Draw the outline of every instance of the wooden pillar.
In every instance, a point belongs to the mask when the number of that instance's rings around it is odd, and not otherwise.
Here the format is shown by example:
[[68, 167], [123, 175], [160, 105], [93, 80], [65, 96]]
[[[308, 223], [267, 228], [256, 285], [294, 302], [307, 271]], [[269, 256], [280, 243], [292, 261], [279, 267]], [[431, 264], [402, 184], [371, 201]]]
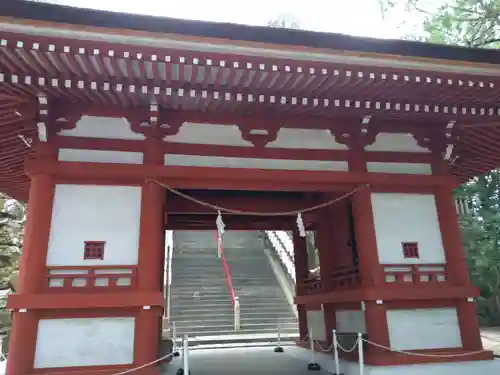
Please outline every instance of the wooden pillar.
[[27, 220], [25, 228], [22, 254], [20, 261], [20, 268], [18, 294], [30, 293], [38, 293], [43, 289], [46, 270], [46, 261], [50, 232], [55, 185], [53, 176], [46, 174], [36, 174], [31, 177], [31, 183], [27, 211]]
[[316, 235], [317, 247], [319, 251], [319, 258], [320, 274], [322, 285], [324, 291], [329, 291], [331, 286], [332, 259], [333, 251], [332, 235], [331, 220], [328, 208], [320, 211], [318, 215], [319, 222], [316, 226]]
[[138, 286], [141, 291], [161, 291], [162, 287], [158, 273], [163, 271], [164, 263], [163, 255], [164, 249], [164, 244], [162, 241], [164, 237], [164, 226], [165, 214], [164, 210], [165, 204], [165, 193], [164, 188], [151, 181], [143, 183], [141, 198], [141, 211], [140, 228], [139, 245], [138, 278]]
[[[165, 214], [165, 201], [166, 193], [163, 187], [152, 181], [147, 181], [142, 184], [139, 245], [138, 260], [138, 288], [140, 292], [157, 292], [162, 293], [162, 274], [164, 270], [164, 236], [166, 215]], [[143, 306], [141, 311], [136, 315], [136, 333], [134, 345], [134, 364], [141, 365], [155, 360], [158, 356], [161, 325], [162, 308], [158, 306]], [[156, 165], [163, 164], [163, 154], [159, 140], [153, 139], [147, 139], [144, 154], [144, 163], [148, 165]]]
[[10, 337], [8, 359], [6, 367], [6, 375], [24, 375], [31, 372], [34, 364], [34, 360], [38, 327], [38, 318], [35, 311], [19, 312], [17, 311], [13, 313], [12, 320], [12, 331]]
[[[371, 189], [368, 186], [355, 193], [352, 198], [352, 205], [356, 243], [358, 252], [360, 276], [363, 287], [373, 287], [379, 285], [384, 282], [383, 275], [383, 270], [379, 263], [374, 221], [371, 198]], [[365, 152], [363, 147], [357, 145], [350, 150], [348, 164], [349, 162], [349, 171], [354, 172], [366, 172], [366, 165]]]
[[[16, 294], [37, 294], [42, 292], [46, 284], [46, 262], [50, 232], [55, 187], [54, 176], [40, 173], [31, 175], [31, 179], [24, 238], [19, 270], [19, 280]], [[11, 375], [25, 374], [32, 370], [34, 362], [38, 319], [35, 311], [14, 311], [12, 315], [12, 331], [9, 344], [9, 359], [7, 363], [6, 374]], [[36, 149], [36, 155], [39, 160], [53, 160], [56, 154], [48, 144], [37, 144]]]
[[[377, 304], [376, 301], [365, 301], [365, 326], [368, 338], [368, 340], [389, 348], [390, 344], [389, 332], [386, 313], [386, 307], [381, 304]], [[370, 345], [370, 355], [376, 356], [388, 352], [384, 349]]]
[[[384, 279], [384, 272], [382, 267], [379, 262], [374, 219], [371, 198], [371, 189], [367, 187], [355, 193], [352, 199], [352, 205], [355, 235], [358, 254], [359, 271], [362, 285], [361, 288], [379, 288], [383, 287]], [[364, 305], [365, 309], [364, 313], [366, 330], [370, 341], [389, 347], [389, 337], [386, 313], [384, 305], [377, 305], [375, 301], [365, 301]], [[358, 146], [351, 149], [349, 161], [349, 170], [356, 172], [366, 172], [366, 162], [364, 149]], [[373, 348], [371, 352], [375, 354], [382, 350]]]
[[[307, 248], [305, 238], [300, 237], [299, 233], [295, 230], [293, 234], [294, 261], [296, 276], [296, 295], [299, 295], [300, 291], [300, 285], [308, 276], [309, 271], [308, 268], [308, 263]], [[298, 315], [299, 331], [300, 339], [305, 338], [308, 333], [307, 322], [307, 314], [306, 310], [303, 305], [297, 305]]]
[[[465, 252], [463, 248], [461, 235], [455, 203], [453, 197], [453, 192], [452, 187], [440, 187], [435, 190], [436, 207], [440, 229], [446, 261], [446, 268], [449, 280], [456, 285], [467, 286], [471, 285], [470, 275], [466, 258]], [[467, 296], [463, 296], [465, 297], [457, 302], [457, 312], [463, 346], [465, 350], [472, 351], [482, 350], [483, 348], [475, 303], [467, 301]], [[438, 175], [445, 175], [450, 174], [447, 166], [440, 153], [436, 152], [432, 167], [433, 174]]]
[[456, 209], [451, 188], [442, 187], [436, 189], [435, 194], [437, 212], [446, 260], [446, 264], [447, 272], [451, 281], [456, 285], [469, 286], [470, 282], [469, 272], [465, 254], [462, 243], [461, 234], [458, 221]]
[[476, 304], [463, 299], [458, 302], [457, 307], [457, 312], [463, 347], [468, 351], [478, 351], [483, 349], [480, 330], [477, 317]]

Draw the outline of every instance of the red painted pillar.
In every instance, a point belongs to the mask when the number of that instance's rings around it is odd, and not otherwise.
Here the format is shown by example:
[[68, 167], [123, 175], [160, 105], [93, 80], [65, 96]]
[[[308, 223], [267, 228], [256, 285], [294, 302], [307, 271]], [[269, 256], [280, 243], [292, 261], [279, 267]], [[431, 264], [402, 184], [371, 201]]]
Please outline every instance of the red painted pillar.
[[452, 282], [457, 285], [470, 286], [470, 280], [468, 267], [464, 250], [462, 245], [461, 234], [458, 221], [456, 209], [451, 188], [442, 187], [436, 189], [435, 194], [437, 212], [446, 260], [447, 272]]
[[[335, 246], [335, 237], [339, 234], [336, 227], [336, 211], [339, 207], [331, 206], [319, 211], [317, 215], [318, 221], [316, 227], [317, 245], [319, 250], [320, 266], [320, 272], [323, 291], [332, 291], [332, 272], [335, 267], [337, 254]], [[333, 339], [332, 331], [335, 327], [335, 312], [332, 304], [323, 304], [323, 310], [325, 325], [325, 337], [330, 346]], [[328, 196], [324, 199], [333, 199], [333, 197]]]
[[[358, 254], [359, 269], [361, 278], [362, 288], [382, 288], [385, 281], [383, 268], [379, 262], [375, 228], [371, 197], [371, 189], [368, 187], [357, 191], [352, 198], [352, 205], [355, 235]], [[390, 346], [387, 319], [384, 305], [377, 305], [375, 301], [365, 301], [365, 311], [364, 311], [366, 331], [370, 341], [389, 347]], [[349, 171], [366, 172], [366, 162], [364, 149], [357, 147], [351, 151], [349, 161]], [[384, 351], [378, 348], [370, 348], [372, 354], [375, 355]]]
[[[19, 282], [16, 294], [37, 294], [43, 291], [46, 284], [46, 261], [50, 232], [55, 186], [54, 177], [47, 174], [33, 174], [31, 179], [24, 238], [19, 270]], [[29, 311], [21, 312], [13, 311], [12, 331], [9, 344], [9, 358], [6, 371], [6, 375], [19, 375], [28, 373], [33, 368], [38, 321], [36, 311]], [[53, 160], [55, 156], [54, 150], [47, 144], [39, 144], [36, 151], [38, 159]]]
[[[460, 230], [454, 201], [451, 188], [442, 187], [435, 190], [435, 195], [438, 217], [446, 260], [446, 270], [451, 282], [456, 285], [467, 286], [471, 285], [469, 272], [465, 254], [462, 243]], [[482, 349], [482, 344], [475, 303], [466, 301], [468, 296], [464, 296], [464, 298], [457, 303], [457, 311], [463, 346], [467, 350], [474, 351]]]
[[138, 285], [140, 290], [145, 291], [162, 291], [162, 286], [160, 283], [159, 272], [163, 271], [164, 263], [163, 255], [164, 249], [164, 245], [163, 240], [164, 236], [165, 196], [165, 189], [154, 182], [148, 181], [143, 184], [141, 198], [141, 209], [139, 247], [138, 274]]
[[[299, 295], [300, 291], [300, 285], [308, 276], [308, 260], [306, 243], [305, 238], [300, 237], [299, 233], [295, 230], [293, 233], [294, 261], [296, 276], [296, 295]], [[308, 333], [307, 322], [307, 313], [305, 308], [301, 305], [297, 305], [298, 315], [299, 331], [300, 339], [305, 338]]]
[[[138, 262], [138, 288], [140, 292], [163, 294], [162, 275], [164, 268], [165, 201], [166, 193], [164, 188], [152, 181], [147, 181], [142, 184], [140, 228]], [[153, 361], [158, 357], [161, 326], [161, 318], [163, 311], [162, 306], [144, 306], [136, 316], [136, 332], [134, 346], [134, 364], [141, 365]], [[144, 163], [148, 165], [163, 165], [163, 153], [160, 141], [155, 139], [147, 139], [144, 154]], [[141, 373], [148, 374], [158, 371], [157, 366], [151, 366]]]
[[27, 311], [25, 312], [14, 312], [12, 319], [12, 331], [10, 337], [8, 359], [6, 369], [6, 375], [24, 375], [31, 372], [34, 364], [34, 358], [36, 346], [36, 340], [38, 324], [38, 318], [35, 311]]
[[39, 293], [44, 287], [44, 281], [46, 270], [46, 261], [50, 232], [55, 185], [53, 176], [45, 174], [36, 174], [31, 177], [31, 182], [29, 198], [27, 210], [27, 220], [25, 228], [23, 245], [20, 266], [18, 293], [23, 294]]
[[322, 285], [324, 291], [329, 291], [331, 286], [330, 278], [331, 279], [332, 264], [333, 246], [332, 235], [333, 235], [330, 211], [329, 208], [319, 211], [317, 216], [318, 220], [316, 227], [316, 235], [317, 247], [319, 251], [320, 273]]

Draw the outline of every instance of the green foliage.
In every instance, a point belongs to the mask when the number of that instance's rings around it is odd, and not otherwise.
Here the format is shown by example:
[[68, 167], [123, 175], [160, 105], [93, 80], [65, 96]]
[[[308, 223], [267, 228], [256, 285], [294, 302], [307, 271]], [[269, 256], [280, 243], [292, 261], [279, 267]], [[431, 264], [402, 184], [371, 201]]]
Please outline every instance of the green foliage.
[[427, 39], [432, 42], [462, 45], [473, 47], [486, 47], [495, 48], [500, 40], [499, 38], [500, 12], [500, 0], [457, 0], [440, 7], [437, 13], [427, 18], [424, 25], [424, 29], [427, 34]]
[[496, 170], [486, 175], [474, 179], [457, 190], [456, 194], [467, 198], [472, 209], [473, 215], [469, 217], [463, 217], [460, 223], [464, 247], [467, 257], [473, 283], [480, 288], [481, 298], [479, 302], [479, 311], [482, 324], [491, 325], [500, 325], [500, 232], [498, 228], [500, 228], [500, 171]]

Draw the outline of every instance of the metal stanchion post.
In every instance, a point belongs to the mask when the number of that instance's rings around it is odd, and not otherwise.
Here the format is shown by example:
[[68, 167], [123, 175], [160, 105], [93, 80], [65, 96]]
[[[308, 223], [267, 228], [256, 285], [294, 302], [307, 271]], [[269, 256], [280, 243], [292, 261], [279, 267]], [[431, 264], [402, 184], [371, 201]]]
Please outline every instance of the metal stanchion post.
[[307, 369], [310, 371], [319, 371], [321, 370], [321, 366], [317, 363], [316, 359], [316, 355], [314, 345], [314, 338], [313, 331], [311, 328], [309, 331], [309, 336], [311, 353], [312, 359], [310, 363], [308, 363]]
[[364, 359], [363, 342], [363, 338], [362, 333], [358, 333], [358, 345], [359, 365], [359, 375], [364, 375]]
[[282, 346], [281, 345], [281, 326], [280, 319], [278, 319], [277, 330], [277, 346], [275, 347], [274, 352], [279, 353], [285, 352]]
[[340, 372], [340, 366], [338, 350], [338, 343], [336, 331], [334, 328], [333, 333], [333, 343], [334, 355], [335, 371], [334, 375], [342, 375]]
[[187, 335], [184, 335], [183, 342], [182, 359], [183, 357], [183, 367], [178, 369], [176, 375], [188, 375], [190, 374], [189, 365], [189, 350], [188, 346], [189, 342], [188, 337]]
[[171, 335], [172, 333], [173, 348], [173, 350], [174, 352], [177, 346], [177, 338], [176, 327], [175, 322], [172, 322], [172, 330]]

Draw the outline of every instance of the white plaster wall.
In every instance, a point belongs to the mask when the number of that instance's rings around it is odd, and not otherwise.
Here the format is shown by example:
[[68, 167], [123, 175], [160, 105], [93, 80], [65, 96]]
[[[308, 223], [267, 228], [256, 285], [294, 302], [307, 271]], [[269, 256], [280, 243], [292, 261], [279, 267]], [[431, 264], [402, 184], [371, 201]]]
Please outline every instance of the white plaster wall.
[[379, 133], [376, 138], [374, 143], [366, 147], [365, 150], [370, 151], [385, 151], [408, 152], [418, 152], [427, 153], [431, 152], [428, 149], [420, 147], [417, 142], [411, 134], [389, 133]]
[[120, 365], [133, 363], [134, 335], [135, 317], [104, 317], [101, 318], [43, 319], [39, 321], [34, 364], [35, 369], [64, 367], [87, 366]]
[[212, 167], [227, 168], [265, 169], [272, 170], [278, 169], [285, 170], [305, 170], [328, 171], [348, 171], [348, 161], [325, 161], [303, 160], [264, 159], [258, 158], [215, 157], [209, 156], [187, 155], [165, 155], [165, 165], [174, 166]]
[[431, 164], [421, 163], [397, 163], [375, 162], [367, 162], [367, 171], [377, 173], [390, 173], [413, 174], [421, 174], [428, 175], [432, 174]]
[[58, 156], [58, 160], [62, 161], [77, 162], [115, 163], [126, 164], [143, 164], [143, 153], [141, 152], [116, 151], [106, 150], [73, 149], [59, 149]]
[[185, 123], [180, 126], [179, 132], [175, 135], [167, 136], [163, 139], [170, 142], [183, 143], [232, 146], [253, 147], [253, 144], [243, 139], [241, 132], [236, 125], [207, 124], [205, 123]]
[[335, 314], [336, 320], [336, 328], [337, 332], [342, 333], [366, 333], [365, 319], [364, 315], [364, 311], [360, 310], [337, 310]]
[[277, 139], [274, 141], [267, 144], [266, 147], [271, 148], [285, 148], [306, 149], [345, 150], [349, 148], [347, 146], [336, 142], [335, 139], [328, 130], [308, 129], [285, 128], [281, 128], [278, 133]]
[[75, 129], [63, 130], [58, 135], [67, 136], [93, 138], [124, 139], [141, 140], [146, 139], [144, 135], [135, 133], [131, 130], [131, 126], [127, 119], [123, 118], [115, 118], [91, 116], [82, 116], [80, 120], [76, 123]]
[[[71, 185], [60, 185], [56, 185], [47, 260], [47, 266], [100, 265], [136, 265], [138, 258], [139, 226], [140, 220], [141, 187], [117, 186]], [[104, 260], [83, 260], [84, 241], [106, 241]]]
[[[445, 263], [445, 256], [436, 208], [434, 195], [428, 194], [373, 193], [371, 196], [374, 219], [379, 260], [381, 264], [441, 263]], [[420, 259], [404, 259], [401, 242], [418, 242]]]
[[314, 340], [326, 341], [326, 329], [324, 313], [321, 309], [317, 311], [307, 311], [307, 319], [308, 331], [309, 337], [313, 336]]
[[448, 348], [462, 347], [462, 344], [456, 308], [431, 308], [427, 309], [387, 310], [387, 318], [391, 348], [402, 350], [427, 349]]
[[[203, 123], [183, 123], [177, 135], [167, 136], [164, 139], [170, 142], [201, 144], [253, 147], [252, 143], [243, 139], [241, 132], [237, 125], [227, 125]], [[347, 146], [337, 143], [328, 130], [286, 128], [282, 128], [278, 131], [278, 135], [276, 140], [267, 144], [266, 147], [271, 148], [321, 149], [347, 149]]]

